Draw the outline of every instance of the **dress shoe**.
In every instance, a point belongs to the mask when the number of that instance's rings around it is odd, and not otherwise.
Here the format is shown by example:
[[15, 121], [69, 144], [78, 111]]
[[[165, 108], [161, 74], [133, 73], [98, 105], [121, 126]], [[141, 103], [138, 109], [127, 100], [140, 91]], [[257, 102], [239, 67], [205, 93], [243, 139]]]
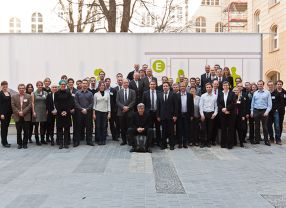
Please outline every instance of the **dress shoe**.
[[212, 146], [209, 144], [205, 145], [209, 148]]
[[135, 151], [133, 147], [132, 149], [131, 147], [130, 152], [134, 152]]
[[270, 137], [269, 140], [271, 143], [274, 143], [274, 138], [272, 137]]
[[51, 146], [54, 146], [55, 145], [54, 140], [51, 140]]
[[277, 146], [278, 145], [282, 145], [282, 143], [279, 139], [278, 141], [276, 141]]
[[206, 145], [202, 144], [201, 143], [200, 148], [204, 148], [205, 146]]
[[240, 142], [240, 147], [244, 147], [243, 141], [241, 144]]
[[174, 146], [172, 146], [171, 145], [170, 150], [174, 150]]
[[102, 145], [106, 145], [106, 141], [104, 141], [103, 140]]
[[27, 145], [23, 145], [23, 149], [27, 149], [28, 148]]
[[186, 144], [182, 146], [185, 148], [189, 148], [188, 147]]
[[99, 140], [98, 145], [102, 145], [102, 142], [100, 141]]
[[266, 144], [264, 145], [271, 146], [270, 142], [268, 141], [264, 143]]
[[10, 148], [11, 145], [9, 144], [3, 144], [3, 147], [8, 148]]
[[228, 149], [232, 149], [234, 147], [230, 146], [229, 145]]
[[147, 152], [152, 153], [152, 151], [149, 147], [147, 151]]
[[91, 142], [90, 142], [88, 143], [86, 143], [88, 144], [86, 145], [93, 146], [95, 145]]
[[70, 147], [68, 145], [64, 145], [64, 148], [67, 149]]
[[114, 138], [111, 140], [115, 141], [119, 141], [119, 139], [118, 138]]
[[45, 140], [41, 140], [41, 144], [48, 144]]
[[161, 148], [159, 149], [163, 150], [167, 148], [166, 146], [161, 146]]
[[178, 148], [181, 149], [182, 147], [181, 143], [179, 146], [178, 144]]
[[120, 145], [122, 146], [128, 144], [126, 142], [122, 142]]
[[260, 144], [260, 141], [255, 141], [254, 144]]
[[18, 149], [22, 149], [22, 145], [18, 145], [17, 149], [18, 147]]
[[75, 143], [74, 142], [73, 147], [78, 147], [79, 145], [79, 143]]
[[216, 142], [214, 140], [212, 143], [213, 146], [216, 146]]
[[60, 144], [59, 149], [63, 149], [63, 145], [61, 145]]
[[194, 146], [199, 146], [199, 143], [195, 143]]
[[41, 146], [42, 144], [38, 141], [37, 140], [36, 145]]

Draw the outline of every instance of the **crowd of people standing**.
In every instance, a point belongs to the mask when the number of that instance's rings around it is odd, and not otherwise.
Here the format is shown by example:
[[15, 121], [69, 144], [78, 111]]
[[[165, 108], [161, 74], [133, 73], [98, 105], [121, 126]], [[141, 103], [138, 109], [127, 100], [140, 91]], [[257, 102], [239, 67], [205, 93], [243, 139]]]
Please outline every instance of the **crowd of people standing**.
[[136, 145], [134, 138], [138, 135], [143, 135], [147, 138], [146, 151], [151, 152], [151, 147], [156, 145], [163, 149], [169, 148], [173, 151], [176, 145], [180, 148], [187, 148], [191, 146], [209, 147], [219, 144], [223, 148], [231, 149], [238, 144], [242, 148], [248, 137], [251, 144], [259, 144], [262, 140], [260, 130], [262, 125], [264, 144], [270, 146], [272, 142], [281, 145], [281, 137], [285, 112], [286, 92], [283, 88], [283, 81], [279, 80], [275, 83], [271, 81], [244, 82], [238, 77], [234, 80], [228, 67], [221, 68], [218, 64], [213, 67], [205, 65], [205, 72], [199, 77], [188, 78], [181, 74], [176, 80], [163, 76], [161, 85], [158, 85], [158, 79], [154, 77], [150, 68], [145, 64], [140, 68], [139, 64], [135, 64], [133, 69], [125, 79], [122, 73], [116, 74], [116, 82], [112, 84], [110, 78], [106, 78], [105, 72], [101, 70], [98, 81], [95, 77], [89, 77], [76, 81], [63, 75], [58, 83], [52, 83], [49, 77], [36, 83], [36, 90], [32, 84], [18, 84], [18, 94], [10, 95], [7, 81], [1, 81], [0, 104], [1, 140], [3, 147], [7, 148], [11, 146], [8, 142], [8, 129], [12, 115], [16, 125], [18, 149], [27, 148], [29, 143], [33, 143], [32, 135], [37, 145], [59, 145], [59, 149], [68, 148], [71, 143], [76, 148], [83, 140], [88, 145], [106, 145], [109, 127], [112, 140], [117, 141], [121, 138], [121, 145], [128, 144], [132, 147], [130, 151], [135, 151]]

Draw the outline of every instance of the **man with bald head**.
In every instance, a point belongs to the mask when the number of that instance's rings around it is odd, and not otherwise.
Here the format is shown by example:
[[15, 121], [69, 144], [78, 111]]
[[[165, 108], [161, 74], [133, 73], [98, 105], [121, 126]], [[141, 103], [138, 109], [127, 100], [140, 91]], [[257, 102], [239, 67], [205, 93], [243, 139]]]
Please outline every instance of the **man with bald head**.
[[134, 64], [134, 71], [129, 72], [128, 77], [127, 75], [127, 79], [130, 81], [133, 80], [134, 74], [135, 72], [139, 72], [140, 66], [139, 64]]
[[123, 88], [118, 91], [117, 94], [116, 99], [116, 103], [118, 108], [117, 113], [118, 118], [119, 116], [119, 121], [120, 125], [122, 142], [121, 145], [126, 145], [127, 143], [126, 135], [128, 127], [130, 126], [130, 122], [134, 111], [134, 108], [136, 100], [136, 92], [133, 90], [129, 88], [129, 80], [124, 78], [122, 86]]
[[201, 88], [202, 94], [206, 92], [205, 85], [208, 81], [208, 80], [210, 77], [210, 67], [211, 66], [207, 65], [205, 67], [205, 73], [201, 75], [201, 82], [202, 90]]

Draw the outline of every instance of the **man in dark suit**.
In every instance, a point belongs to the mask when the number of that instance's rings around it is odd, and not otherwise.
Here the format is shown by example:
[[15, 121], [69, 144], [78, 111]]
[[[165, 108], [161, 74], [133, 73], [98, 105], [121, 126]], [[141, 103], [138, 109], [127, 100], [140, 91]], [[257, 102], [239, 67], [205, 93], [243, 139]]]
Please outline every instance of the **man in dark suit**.
[[218, 94], [217, 102], [218, 108], [218, 112], [220, 116], [222, 133], [221, 134], [221, 147], [224, 148], [232, 149], [233, 145], [234, 132], [235, 116], [235, 106], [236, 98], [235, 94], [231, 91], [229, 89], [230, 86], [228, 82], [224, 82], [223, 85], [223, 92]]
[[178, 106], [177, 95], [171, 91], [170, 90], [170, 85], [168, 82], [164, 82], [166, 83], [163, 83], [163, 93], [159, 94], [158, 99], [158, 104], [157, 117], [158, 121], [160, 121], [162, 125], [162, 142], [161, 149], [166, 149], [167, 147], [167, 138], [169, 138], [169, 140], [170, 150], [174, 150], [175, 141], [174, 140], [174, 125], [177, 120], [178, 112]]
[[[134, 76], [133, 81], [132, 79], [129, 83], [129, 88], [135, 91], [136, 95], [136, 99], [135, 106], [136, 106], [140, 103], [142, 102], [143, 86], [141, 79], [140, 81], [140, 76], [138, 72], [134, 72]], [[137, 111], [137, 108], [134, 110]]]
[[218, 88], [221, 92], [223, 90], [223, 86], [222, 88], [223, 82], [227, 81], [228, 80], [224, 77], [223, 76], [222, 70], [220, 67], [218, 70], [217, 68], [217, 72], [216, 75], [217, 73], [217, 78], [214, 80], [218, 80], [219, 86]]
[[152, 80], [154, 80], [156, 82], [156, 86], [158, 86], [157, 82], [157, 78], [152, 75], [152, 71], [149, 67], [146, 71], [146, 76], [142, 79], [143, 85], [143, 89], [144, 91], [149, 90], [149, 85]]
[[188, 148], [187, 145], [189, 142], [190, 128], [190, 124], [191, 120], [194, 115], [194, 106], [193, 95], [187, 92], [186, 89], [186, 84], [187, 83], [184, 82], [180, 83], [180, 93], [176, 95], [178, 95], [178, 118], [177, 123], [176, 125], [178, 130], [177, 135], [178, 133], [178, 138], [179, 148], [182, 148], [182, 144], [184, 148]]
[[[25, 85], [23, 84], [19, 84], [18, 87], [19, 94], [12, 95], [11, 102], [13, 113], [13, 117], [16, 124], [17, 134], [17, 139], [18, 149], [22, 148], [27, 149], [27, 145], [29, 133], [29, 123], [31, 120], [31, 116], [32, 100], [30, 95], [25, 93]], [[24, 132], [24, 136], [22, 140], [22, 131]]]
[[160, 123], [157, 119], [157, 115], [158, 105], [157, 106], [158, 97], [160, 93], [156, 89], [156, 83], [155, 81], [151, 81], [149, 85], [150, 89], [151, 90], [148, 90], [143, 93], [143, 97], [142, 101], [145, 106], [145, 111], [148, 112], [149, 112], [150, 120], [150, 127], [153, 128], [155, 127], [156, 131], [156, 139], [150, 142], [152, 143], [150, 144], [154, 145], [156, 141], [156, 143], [159, 147], [161, 143], [161, 136]]
[[205, 67], [205, 73], [201, 75], [201, 88], [202, 86], [201, 90], [201, 94], [205, 93], [206, 92], [205, 85], [207, 83], [210, 76], [210, 67], [211, 66], [207, 65]]
[[134, 71], [129, 72], [127, 78], [129, 81], [133, 80], [134, 74], [134, 72], [139, 72], [140, 65], [138, 64], [134, 64]]
[[210, 74], [208, 79], [207, 82], [210, 83], [211, 83], [215, 80], [217, 80], [217, 77], [216, 72], [214, 68], [211, 68], [210, 70]]
[[128, 138], [128, 143], [132, 145], [132, 149], [129, 151], [132, 152], [136, 150], [135, 136], [139, 135], [143, 135], [147, 137], [147, 140], [145, 146], [146, 150], [151, 153], [150, 145], [152, 137], [152, 130], [150, 127], [150, 118], [149, 114], [145, 111], [145, 106], [143, 103], [139, 103], [137, 106], [137, 111], [139, 112], [135, 112], [132, 117], [132, 123], [131, 127], [128, 128], [128, 134], [127, 132]]
[[58, 89], [57, 85], [52, 85], [51, 88], [51, 93], [47, 95], [46, 103], [47, 113], [48, 111], [47, 118], [47, 131], [48, 137], [46, 138], [50, 137], [51, 144], [53, 147], [54, 143], [54, 131], [55, 123], [57, 112], [55, 108], [54, 99], [55, 93], [56, 93]]
[[132, 114], [133, 116], [136, 95], [135, 91], [131, 89], [129, 89], [129, 83], [128, 79], [124, 79], [123, 82], [123, 89], [122, 89], [117, 92], [116, 103], [118, 108], [117, 111], [117, 115], [119, 118], [121, 133], [122, 141], [121, 145], [126, 145], [127, 143], [126, 136], [127, 130], [130, 125]]
[[163, 92], [163, 84], [164, 82], [168, 82], [168, 77], [166, 76], [162, 76], [162, 84], [157, 87], [158, 92]]

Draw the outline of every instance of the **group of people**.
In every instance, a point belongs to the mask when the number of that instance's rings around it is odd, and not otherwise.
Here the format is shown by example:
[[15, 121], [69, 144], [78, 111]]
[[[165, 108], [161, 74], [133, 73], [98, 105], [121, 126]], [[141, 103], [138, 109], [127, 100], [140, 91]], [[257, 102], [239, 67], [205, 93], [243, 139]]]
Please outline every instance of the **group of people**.
[[206, 65], [204, 74], [197, 78], [193, 77], [189, 79], [181, 74], [176, 80], [163, 76], [161, 85], [158, 85], [157, 78], [153, 76], [151, 69], [145, 64], [140, 68], [139, 64], [135, 64], [133, 69], [125, 79], [121, 72], [116, 75], [116, 83], [111, 84], [111, 79], [105, 77], [105, 71], [100, 71], [99, 80], [93, 77], [75, 81], [64, 74], [58, 83], [52, 83], [48, 77], [43, 81], [37, 81], [35, 90], [32, 84], [19, 84], [17, 94], [11, 96], [7, 81], [1, 81], [0, 104], [1, 136], [1, 144], [6, 148], [11, 147], [7, 140], [8, 130], [12, 114], [16, 125], [18, 149], [27, 148], [29, 143], [33, 143], [32, 136], [34, 132], [36, 145], [48, 144], [59, 145], [59, 149], [66, 148], [72, 143], [74, 148], [79, 146], [81, 141], [85, 141], [87, 145], [94, 146], [96, 141], [99, 145], [105, 145], [109, 126], [112, 138], [115, 142], [122, 138], [121, 146], [128, 144], [132, 147], [130, 151], [135, 151], [137, 143], [135, 137], [144, 135], [146, 151], [151, 152], [151, 147], [158, 145], [162, 150], [168, 147], [173, 151], [176, 145], [180, 148], [187, 148], [191, 146], [209, 147], [220, 144], [222, 148], [230, 149], [237, 144], [244, 148], [248, 132], [251, 144], [259, 144], [261, 140], [260, 128], [262, 124], [264, 144], [269, 146], [274, 143], [281, 145], [281, 136], [285, 111], [286, 97], [286, 92], [283, 88], [283, 81], [279, 80], [275, 84], [272, 80], [265, 83], [261, 79], [256, 83], [245, 82], [243, 86], [242, 78], [233, 78], [228, 67], [221, 68], [218, 64], [213, 67]]

